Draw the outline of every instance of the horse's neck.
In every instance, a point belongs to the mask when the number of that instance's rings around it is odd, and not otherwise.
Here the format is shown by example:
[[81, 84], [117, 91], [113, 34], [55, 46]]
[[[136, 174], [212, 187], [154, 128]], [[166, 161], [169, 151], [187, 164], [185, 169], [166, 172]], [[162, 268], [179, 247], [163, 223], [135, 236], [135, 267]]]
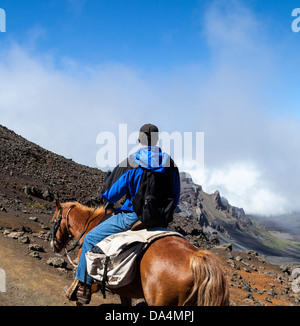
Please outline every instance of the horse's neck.
[[73, 212], [75, 214], [71, 217], [73, 217], [73, 221], [72, 226], [70, 224], [70, 228], [72, 228], [72, 235], [77, 239], [82, 236], [83, 240], [84, 236], [96, 226], [97, 226], [104, 215], [104, 212], [94, 211], [93, 213], [93, 210], [89, 211], [88, 210], [84, 211], [79, 210], [75, 208]]

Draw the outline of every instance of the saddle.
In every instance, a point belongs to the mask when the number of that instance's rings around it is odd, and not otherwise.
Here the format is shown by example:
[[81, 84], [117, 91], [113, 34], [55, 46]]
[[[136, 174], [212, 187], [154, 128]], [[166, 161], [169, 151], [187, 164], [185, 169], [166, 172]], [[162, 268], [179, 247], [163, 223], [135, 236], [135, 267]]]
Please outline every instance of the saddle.
[[135, 223], [134, 223], [130, 230], [133, 231], [137, 231], [145, 229], [152, 230], [150, 229], [163, 228], [167, 228], [168, 226], [168, 224], [167, 224], [163, 226], [150, 226], [144, 223], [139, 220]]
[[144, 229], [147, 229], [148, 227], [148, 226], [139, 220], [136, 223], [135, 222], [131, 228], [131, 231], [136, 231]]

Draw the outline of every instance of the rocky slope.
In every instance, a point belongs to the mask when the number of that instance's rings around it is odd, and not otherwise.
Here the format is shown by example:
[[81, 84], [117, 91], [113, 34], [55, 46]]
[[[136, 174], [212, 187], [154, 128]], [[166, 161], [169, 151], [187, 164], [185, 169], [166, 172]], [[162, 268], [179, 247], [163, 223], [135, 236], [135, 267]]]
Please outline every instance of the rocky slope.
[[229, 204], [228, 200], [221, 196], [218, 190], [212, 194], [208, 194], [203, 191], [201, 186], [194, 184], [190, 175], [186, 173], [181, 173], [181, 198], [177, 213], [189, 219], [197, 220], [210, 240], [214, 238], [216, 242], [220, 241], [222, 243], [231, 242], [234, 250], [244, 250], [251, 249], [269, 257], [272, 261], [279, 262], [288, 261], [300, 263], [300, 243], [296, 241], [292, 242], [284, 242], [272, 235], [259, 219], [253, 219], [246, 215], [243, 209], [232, 206]]
[[[54, 256], [46, 236], [51, 225], [50, 221], [54, 212], [53, 196], [59, 195], [61, 201], [77, 200], [86, 205], [95, 204], [106, 174], [99, 170], [81, 165], [63, 157], [50, 152], [30, 142], [4, 127], [0, 126], [0, 148], [1, 152], [0, 169], [0, 266], [7, 274], [7, 289], [5, 293], [0, 293], [0, 305], [68, 305], [61, 291], [63, 285], [69, 284], [73, 277], [74, 270], [66, 258]], [[221, 198], [219, 192], [209, 195], [202, 191], [201, 187], [194, 184], [189, 176], [182, 174], [182, 193], [179, 207], [170, 227], [182, 233], [196, 246], [214, 251], [220, 258], [224, 264], [231, 289], [231, 305], [299, 305], [299, 295], [292, 290], [291, 272], [297, 266], [291, 265], [275, 265], [268, 262], [265, 257], [245, 246], [242, 251], [232, 251], [232, 247], [236, 246], [234, 232], [253, 236], [252, 223], [245, 215], [243, 210], [230, 206], [228, 202]], [[104, 302], [99, 294], [92, 303], [97, 305]], [[109, 296], [107, 303], [119, 303], [118, 298]]]
[[[0, 144], [1, 154], [0, 166], [1, 176], [1, 183], [0, 194], [5, 195], [6, 194], [18, 200], [19, 193], [24, 193], [28, 199], [43, 199], [52, 202], [55, 195], [59, 195], [61, 201], [78, 200], [87, 204], [98, 194], [102, 186], [105, 175], [102, 171], [75, 163], [71, 159], [67, 159], [61, 156], [48, 151], [16, 134], [4, 127], [0, 125], [0, 136], [1, 140]], [[7, 205], [15, 204], [12, 202]]]

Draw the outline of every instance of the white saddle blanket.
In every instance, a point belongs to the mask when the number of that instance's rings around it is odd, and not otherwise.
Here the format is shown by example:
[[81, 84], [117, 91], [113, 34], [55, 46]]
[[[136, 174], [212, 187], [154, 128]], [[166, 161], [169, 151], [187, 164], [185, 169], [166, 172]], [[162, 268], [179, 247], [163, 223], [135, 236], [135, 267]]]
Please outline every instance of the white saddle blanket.
[[136, 231], [128, 231], [112, 235], [106, 238], [93, 247], [92, 249], [86, 253], [87, 267], [87, 272], [94, 280], [102, 282], [103, 280], [103, 276], [105, 273], [105, 265], [107, 265], [107, 287], [112, 288], [122, 287], [130, 283], [134, 279], [136, 270], [136, 260], [139, 254], [153, 241], [166, 236], [183, 236], [179, 233], [168, 229], [160, 228], [153, 229], [147, 229]]

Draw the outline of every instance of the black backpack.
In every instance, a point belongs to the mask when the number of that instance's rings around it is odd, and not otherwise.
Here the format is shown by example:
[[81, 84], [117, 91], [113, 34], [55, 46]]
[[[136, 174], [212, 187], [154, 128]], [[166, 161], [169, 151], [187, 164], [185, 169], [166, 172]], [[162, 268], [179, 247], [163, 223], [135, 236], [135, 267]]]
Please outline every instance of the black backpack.
[[174, 197], [172, 176], [168, 168], [165, 168], [165, 172], [155, 172], [142, 168], [143, 172], [138, 190], [133, 201], [133, 208], [140, 220], [140, 221], [150, 227], [166, 227], [168, 223], [173, 220], [174, 204]]

